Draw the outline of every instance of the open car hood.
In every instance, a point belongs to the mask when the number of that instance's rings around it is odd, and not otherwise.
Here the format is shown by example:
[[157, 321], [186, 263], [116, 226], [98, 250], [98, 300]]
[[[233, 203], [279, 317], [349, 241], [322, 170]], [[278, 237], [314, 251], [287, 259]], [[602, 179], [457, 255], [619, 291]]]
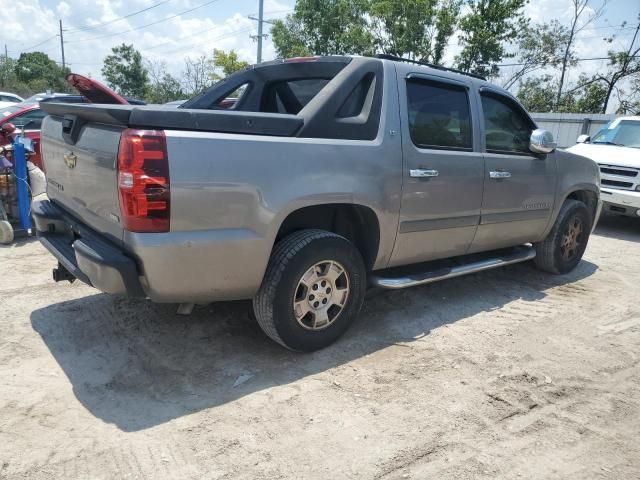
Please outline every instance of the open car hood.
[[79, 93], [87, 98], [91, 103], [106, 104], [122, 104], [127, 105], [129, 102], [109, 88], [96, 80], [88, 78], [79, 74], [71, 73], [65, 77], [68, 84], [75, 88]]

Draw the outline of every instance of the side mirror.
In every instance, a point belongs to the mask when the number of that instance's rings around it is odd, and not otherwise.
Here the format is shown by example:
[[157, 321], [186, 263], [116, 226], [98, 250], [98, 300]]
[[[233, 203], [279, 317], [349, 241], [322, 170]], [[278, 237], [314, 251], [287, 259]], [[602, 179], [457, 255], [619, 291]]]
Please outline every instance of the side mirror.
[[589, 135], [583, 134], [577, 138], [576, 143], [589, 143], [591, 139]]
[[556, 148], [557, 144], [554, 142], [553, 135], [549, 131], [542, 129], [537, 129], [532, 132], [530, 139], [530, 149], [533, 153], [544, 154], [552, 153]]
[[0, 128], [3, 134], [8, 135], [10, 135], [15, 132], [16, 128], [13, 123], [4, 123]]

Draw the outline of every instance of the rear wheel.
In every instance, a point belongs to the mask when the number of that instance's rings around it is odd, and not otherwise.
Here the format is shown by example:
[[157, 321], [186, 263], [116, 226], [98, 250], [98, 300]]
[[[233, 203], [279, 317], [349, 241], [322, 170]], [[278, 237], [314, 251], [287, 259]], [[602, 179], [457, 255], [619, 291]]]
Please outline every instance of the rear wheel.
[[344, 237], [323, 230], [303, 230], [290, 235], [279, 242], [274, 249], [261, 287], [254, 300], [254, 309], [257, 321], [268, 336], [285, 347], [300, 351], [313, 351], [330, 345], [347, 330], [360, 310], [365, 294], [365, 267], [359, 251]]
[[577, 200], [569, 199], [563, 205], [552, 229], [546, 238], [541, 242], [534, 244], [536, 251], [535, 264], [539, 269], [556, 274], [562, 274], [567, 273], [574, 269], [580, 261], [585, 251], [592, 227], [592, 220], [588, 209], [585, 204]]

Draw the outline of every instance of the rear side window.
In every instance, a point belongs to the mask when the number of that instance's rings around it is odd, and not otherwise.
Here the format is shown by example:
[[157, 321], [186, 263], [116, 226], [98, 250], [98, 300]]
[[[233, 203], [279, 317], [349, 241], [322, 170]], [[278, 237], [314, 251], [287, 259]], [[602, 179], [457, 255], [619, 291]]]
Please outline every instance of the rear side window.
[[366, 75], [354, 88], [337, 113], [337, 118], [346, 118], [358, 116], [362, 111], [369, 95], [373, 95], [372, 87], [375, 87], [375, 74], [371, 72]]
[[15, 116], [12, 122], [15, 126], [21, 128], [26, 126], [26, 130], [40, 130], [43, 118], [47, 116], [47, 113], [42, 110], [36, 109], [37, 110], [32, 110], [21, 115]]
[[321, 78], [313, 78], [311, 79], [304, 79], [272, 82], [266, 86], [262, 102], [261, 111], [271, 113], [297, 114], [305, 106], [320, 92], [329, 81], [329, 79]]
[[468, 94], [466, 88], [450, 84], [420, 79], [408, 79], [407, 84], [409, 123], [411, 138], [416, 147], [427, 148], [463, 150], [472, 150], [472, 128]]
[[231, 92], [219, 100], [214, 106], [214, 108], [219, 109], [223, 109], [230, 110], [235, 108], [248, 90], [249, 86], [248, 82], [241, 85]]
[[530, 142], [530, 135], [535, 127], [529, 118], [516, 103], [501, 95], [483, 93], [481, 96], [485, 127], [486, 151], [494, 153], [515, 153], [531, 155], [529, 148]]

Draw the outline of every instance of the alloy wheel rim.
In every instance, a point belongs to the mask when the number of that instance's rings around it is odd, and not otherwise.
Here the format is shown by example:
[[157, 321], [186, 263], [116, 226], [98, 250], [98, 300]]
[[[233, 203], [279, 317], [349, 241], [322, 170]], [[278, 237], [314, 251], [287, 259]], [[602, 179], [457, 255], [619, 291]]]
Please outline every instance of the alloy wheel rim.
[[578, 216], [574, 216], [572, 220], [568, 224], [562, 236], [560, 248], [562, 258], [567, 261], [573, 259], [576, 255], [582, 243], [582, 236], [584, 228], [582, 220]]
[[345, 268], [338, 262], [331, 260], [323, 260], [315, 264], [305, 271], [299, 281], [294, 295], [293, 304], [294, 315], [299, 325], [308, 330], [321, 330], [333, 324], [341, 314], [348, 300], [350, 293], [349, 277]]

